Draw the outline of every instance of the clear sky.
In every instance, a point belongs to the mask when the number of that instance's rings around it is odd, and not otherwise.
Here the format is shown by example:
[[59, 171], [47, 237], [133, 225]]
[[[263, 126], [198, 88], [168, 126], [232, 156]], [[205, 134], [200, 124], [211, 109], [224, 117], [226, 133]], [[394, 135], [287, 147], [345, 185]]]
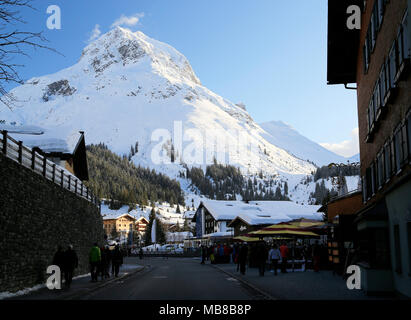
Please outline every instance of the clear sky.
[[[327, 0], [298, 0], [294, 1], [268, 0], [89, 0], [34, 0], [33, 5], [38, 11], [25, 11], [21, 13], [27, 21], [25, 28], [31, 31], [43, 31], [51, 46], [61, 52], [64, 56], [42, 50], [32, 51], [30, 59], [24, 58], [14, 61], [26, 64], [20, 75], [25, 79], [55, 72], [76, 62], [94, 31], [96, 35], [109, 31], [114, 22], [123, 16], [122, 26], [141, 31], [153, 38], [170, 44], [186, 56], [203, 85], [231, 101], [245, 103], [248, 111], [257, 122], [280, 120], [290, 124], [303, 135], [345, 156], [350, 156], [358, 152], [356, 92], [340, 86], [326, 86], [327, 49]], [[50, 30], [46, 29], [47, 7], [55, 4], [61, 7], [62, 30]]]

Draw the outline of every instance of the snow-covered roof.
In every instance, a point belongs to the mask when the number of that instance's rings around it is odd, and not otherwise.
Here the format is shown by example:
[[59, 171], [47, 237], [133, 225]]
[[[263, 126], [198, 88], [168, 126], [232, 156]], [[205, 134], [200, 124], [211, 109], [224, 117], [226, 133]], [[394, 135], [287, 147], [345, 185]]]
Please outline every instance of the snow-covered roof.
[[302, 218], [317, 220], [322, 220], [322, 214], [316, 211], [321, 207], [317, 205], [302, 205], [289, 201], [252, 201], [248, 203], [240, 201], [228, 201], [208, 200], [202, 202], [202, 204], [216, 220], [222, 220], [231, 221], [238, 217], [250, 225], [263, 224], [273, 224], [290, 221], [295, 219]]
[[17, 141], [22, 141], [24, 145], [30, 148], [38, 147], [45, 152], [50, 152], [73, 153], [81, 136], [80, 132], [71, 132], [67, 134], [57, 129], [47, 129], [31, 125], [12, 125], [0, 124], [0, 130], [7, 130], [9, 135]]
[[184, 211], [183, 218], [188, 219], [192, 219], [194, 217], [195, 213], [195, 211], [186, 211], [185, 213]]
[[228, 231], [230, 232], [218, 232], [207, 234], [206, 233], [205, 237], [210, 238], [226, 237], [230, 237], [232, 236], [232, 232]]
[[134, 219], [136, 218], [131, 215], [127, 213], [122, 213], [124, 214], [112, 215], [103, 216], [103, 220], [109, 220], [118, 219], [122, 217], [127, 216], [133, 219]]
[[118, 210], [110, 209], [108, 204], [102, 203], [101, 206], [101, 214], [103, 218], [103, 220], [116, 219], [123, 215], [127, 214], [137, 220], [141, 219], [143, 216], [148, 222], [148, 212], [136, 209], [129, 212], [128, 213], [129, 207], [130, 206], [123, 206], [119, 209]]

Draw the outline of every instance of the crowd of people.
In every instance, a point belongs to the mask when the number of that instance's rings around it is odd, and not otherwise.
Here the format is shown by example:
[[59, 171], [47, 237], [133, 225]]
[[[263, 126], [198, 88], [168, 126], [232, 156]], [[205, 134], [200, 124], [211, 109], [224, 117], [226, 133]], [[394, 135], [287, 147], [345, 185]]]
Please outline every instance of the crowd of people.
[[[110, 267], [111, 269], [111, 276], [118, 277], [120, 268], [123, 263], [123, 258], [124, 254], [119, 245], [116, 245], [112, 250], [108, 245], [100, 247], [95, 242], [89, 253], [89, 262], [91, 278], [91, 282], [97, 282], [100, 276], [102, 280], [110, 278]], [[64, 251], [62, 246], [59, 245], [53, 259], [53, 265], [57, 265], [61, 271], [61, 284], [64, 276], [65, 288], [70, 288], [72, 282], [74, 271], [78, 266], [78, 258], [77, 254], [74, 250], [72, 245], [68, 246], [67, 250]]]
[[282, 273], [286, 273], [289, 266], [289, 260], [298, 261], [302, 261], [306, 267], [309, 262], [315, 272], [319, 272], [321, 263], [324, 259], [324, 249], [326, 248], [317, 241], [312, 245], [304, 245], [300, 243], [274, 242], [270, 244], [262, 241], [253, 243], [237, 243], [229, 245], [225, 243], [219, 243], [209, 246], [201, 246], [202, 265], [209, 260], [211, 264], [226, 263], [233, 263], [237, 265], [237, 271], [244, 275], [246, 271], [247, 267], [254, 268], [258, 268], [260, 277], [264, 275], [267, 268], [277, 276], [279, 268]]

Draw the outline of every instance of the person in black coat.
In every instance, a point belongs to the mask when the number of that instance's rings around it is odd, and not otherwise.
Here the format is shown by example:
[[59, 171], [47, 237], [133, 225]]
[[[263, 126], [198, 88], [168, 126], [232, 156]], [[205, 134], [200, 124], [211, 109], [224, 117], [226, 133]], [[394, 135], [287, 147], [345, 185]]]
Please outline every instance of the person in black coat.
[[62, 278], [64, 271], [65, 258], [65, 254], [61, 245], [59, 245], [57, 251], [54, 255], [52, 264], [58, 266], [60, 269], [60, 283], [62, 283]]
[[120, 266], [123, 264], [123, 255], [118, 245], [116, 245], [116, 246], [112, 253], [112, 263], [114, 270], [115, 277], [118, 277], [119, 271]]
[[65, 284], [66, 288], [70, 288], [72, 281], [74, 271], [78, 266], [78, 257], [76, 253], [73, 249], [73, 245], [69, 245], [67, 250], [64, 254], [64, 272]]
[[238, 259], [239, 259], [240, 269], [241, 274], [244, 275], [245, 275], [247, 259], [248, 257], [248, 248], [247, 243], [243, 243], [243, 245], [241, 246]]
[[100, 272], [101, 278], [102, 280], [109, 277], [108, 271], [109, 265], [109, 259], [108, 255], [109, 255], [108, 251], [109, 251], [107, 247], [103, 247], [100, 249], [101, 253]]
[[201, 246], [201, 251], [202, 259], [201, 264], [205, 264], [205, 261], [207, 257], [208, 250], [206, 246], [204, 245]]
[[265, 244], [261, 243], [256, 247], [255, 260], [256, 258], [256, 263], [259, 269], [259, 274], [260, 276], [264, 276], [265, 271], [265, 267], [267, 258], [267, 250]]

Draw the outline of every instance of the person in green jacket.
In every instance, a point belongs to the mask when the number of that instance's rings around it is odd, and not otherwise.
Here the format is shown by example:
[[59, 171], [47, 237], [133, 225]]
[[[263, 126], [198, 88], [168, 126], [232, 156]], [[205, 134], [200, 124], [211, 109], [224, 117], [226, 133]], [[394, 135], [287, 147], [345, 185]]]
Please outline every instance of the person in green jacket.
[[91, 248], [89, 256], [90, 268], [92, 282], [97, 282], [98, 268], [99, 265], [101, 261], [101, 253], [100, 248], [99, 248], [97, 243], [94, 243], [94, 246]]

